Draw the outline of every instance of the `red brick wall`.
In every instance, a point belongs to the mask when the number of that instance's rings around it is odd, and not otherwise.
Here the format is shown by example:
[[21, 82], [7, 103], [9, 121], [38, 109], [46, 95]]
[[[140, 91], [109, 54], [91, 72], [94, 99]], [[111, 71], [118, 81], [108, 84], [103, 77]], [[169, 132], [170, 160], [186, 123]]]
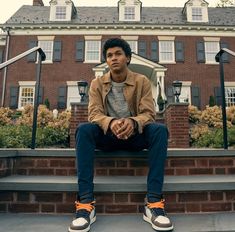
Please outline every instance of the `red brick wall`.
[[[51, 64], [43, 64], [41, 78], [41, 86], [44, 87], [44, 92], [43, 99], [48, 98], [51, 104], [52, 109], [57, 107], [58, 89], [61, 86], [66, 86], [66, 81], [77, 81], [83, 79], [87, 80], [89, 83], [94, 78], [94, 74], [92, 70], [97, 64], [91, 64], [75, 61], [75, 44], [77, 40], [85, 38], [79, 35], [70, 36], [62, 35], [56, 35], [54, 39], [62, 41], [62, 61]], [[203, 40], [203, 37], [197, 36], [176, 36], [174, 40], [182, 41], [184, 42], [185, 52], [185, 61], [180, 63], [172, 64], [163, 64], [167, 69], [165, 79], [166, 88], [171, 85], [174, 80], [188, 81], [192, 81], [192, 86], [196, 86], [200, 87], [201, 101], [201, 106], [204, 107], [209, 103], [209, 96], [214, 94], [214, 87], [218, 87], [220, 83], [219, 76], [219, 65], [210, 65], [201, 63], [197, 63], [196, 56], [196, 42]], [[26, 59], [24, 59], [8, 67], [9, 69], [7, 81], [6, 102], [7, 106], [9, 103], [9, 86], [18, 86], [18, 81], [31, 81], [35, 80], [35, 72], [36, 68], [34, 63], [28, 63]], [[10, 59], [28, 49], [28, 44], [30, 40], [37, 40], [37, 36], [11, 35]], [[234, 69], [235, 63], [235, 58], [231, 57], [229, 64], [224, 64], [225, 77], [225, 81], [234, 81], [234, 77], [235, 73]], [[138, 40], [144, 40], [148, 42], [147, 53], [148, 57], [150, 54], [150, 42], [156, 38], [156, 36], [150, 35], [145, 36], [141, 35]], [[220, 40], [228, 43], [231, 50], [235, 51], [235, 38], [223, 37]], [[103, 40], [114, 36], [112, 35], [102, 37]]]
[[70, 147], [75, 147], [75, 135], [76, 129], [80, 123], [89, 121], [88, 120], [88, 107], [87, 103], [77, 103], [79, 104], [74, 103], [73, 105], [72, 103], [71, 111], [70, 128]]
[[[165, 167], [165, 175], [212, 175], [235, 174], [235, 157], [227, 157], [222, 157], [168, 157]], [[7, 158], [5, 160], [0, 161], [2, 165], [8, 162], [14, 164], [14, 170], [13, 174], [22, 175], [51, 175], [72, 176], [76, 176], [76, 164], [75, 157], [18, 157], [10, 162]], [[148, 172], [147, 157], [147, 153], [145, 157], [141, 158], [135, 157], [131, 158], [129, 157], [117, 158], [107, 157], [103, 158], [97, 157], [95, 160], [95, 176], [118, 176], [122, 175], [137, 176], [146, 176]], [[2, 171], [4, 175], [8, 169], [3, 167]]]
[[174, 104], [169, 104], [166, 109], [165, 114], [165, 121], [168, 128], [170, 137], [169, 138], [169, 147], [172, 148], [188, 148], [189, 146], [189, 121], [188, 108], [188, 104], [182, 103], [176, 104], [178, 103]]
[[[171, 104], [167, 106], [165, 113], [165, 122], [168, 128], [170, 136], [169, 141], [169, 147], [172, 148], [172, 147], [177, 148], [188, 148], [189, 146], [189, 132], [188, 109], [188, 104], [182, 103], [178, 104]], [[70, 147], [75, 147], [75, 142], [74, 137], [77, 126], [82, 122], [86, 122], [87, 121], [88, 113], [87, 104], [73, 104], [72, 107], [71, 117], [70, 134]]]
[[[69, 193], [65, 192], [6, 192], [2, 191], [0, 194], [0, 212], [5, 212], [18, 213], [22, 212], [27, 213], [74, 213], [74, 199], [76, 199], [76, 193], [72, 192]], [[235, 191], [205, 191], [203, 192], [168, 192], [164, 193], [166, 201], [166, 209], [168, 213], [179, 213], [202, 212], [214, 212], [223, 211], [230, 212], [234, 211], [235, 199], [234, 200]], [[108, 214], [119, 213], [138, 213], [143, 212], [143, 208], [145, 193], [95, 193], [97, 204], [96, 209], [98, 213]]]
[[13, 171], [14, 159], [10, 158], [0, 158], [0, 177], [2, 177], [6, 176], [11, 175]]

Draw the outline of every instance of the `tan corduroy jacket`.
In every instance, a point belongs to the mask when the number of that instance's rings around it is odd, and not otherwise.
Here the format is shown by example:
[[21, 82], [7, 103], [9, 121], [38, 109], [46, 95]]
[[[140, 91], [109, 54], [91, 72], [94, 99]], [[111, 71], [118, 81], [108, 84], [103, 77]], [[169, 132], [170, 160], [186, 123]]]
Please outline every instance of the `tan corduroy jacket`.
[[[129, 117], [136, 121], [138, 125], [138, 130], [141, 134], [144, 126], [149, 123], [155, 121], [155, 111], [152, 94], [151, 87], [149, 80], [143, 75], [136, 73], [132, 72], [128, 69], [127, 77], [124, 83], [125, 83], [124, 92], [123, 92], [131, 113], [132, 117]], [[89, 93], [88, 119], [89, 122], [96, 123], [102, 128], [106, 135], [110, 122], [114, 118], [107, 115], [107, 95], [111, 88], [111, 82], [110, 71], [101, 77], [98, 77], [91, 82]]]

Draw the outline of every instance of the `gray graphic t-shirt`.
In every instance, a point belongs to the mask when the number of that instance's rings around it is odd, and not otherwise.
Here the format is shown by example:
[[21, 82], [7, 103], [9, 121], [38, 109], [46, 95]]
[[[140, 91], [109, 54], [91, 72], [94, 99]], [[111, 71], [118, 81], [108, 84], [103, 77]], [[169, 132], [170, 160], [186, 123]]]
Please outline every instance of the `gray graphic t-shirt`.
[[123, 89], [125, 85], [125, 84], [123, 81], [122, 83], [112, 82], [112, 87], [110, 91], [107, 96], [107, 103], [108, 115], [112, 117], [119, 118], [123, 118], [130, 117], [131, 115], [130, 111], [129, 111], [127, 102], [126, 101], [123, 93]]

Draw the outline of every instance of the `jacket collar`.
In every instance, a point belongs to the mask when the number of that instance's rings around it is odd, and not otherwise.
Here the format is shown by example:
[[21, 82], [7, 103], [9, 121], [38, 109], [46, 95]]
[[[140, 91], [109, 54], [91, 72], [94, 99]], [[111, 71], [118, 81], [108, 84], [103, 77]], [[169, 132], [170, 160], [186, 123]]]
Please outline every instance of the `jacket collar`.
[[[134, 85], [135, 81], [134, 83], [134, 76], [133, 72], [128, 69], [127, 72], [127, 77], [125, 81], [123, 82], [127, 85]], [[110, 71], [108, 72], [105, 74], [104, 73], [103, 79], [103, 83], [106, 84], [107, 84], [112, 82], [111, 78], [111, 74]]]

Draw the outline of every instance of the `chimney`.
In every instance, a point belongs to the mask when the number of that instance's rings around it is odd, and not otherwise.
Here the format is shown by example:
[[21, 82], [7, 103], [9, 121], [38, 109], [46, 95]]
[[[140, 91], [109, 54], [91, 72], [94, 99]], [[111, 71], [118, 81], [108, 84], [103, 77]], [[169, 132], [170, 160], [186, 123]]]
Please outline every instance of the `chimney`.
[[33, 6], [44, 6], [43, 0], [33, 0]]

